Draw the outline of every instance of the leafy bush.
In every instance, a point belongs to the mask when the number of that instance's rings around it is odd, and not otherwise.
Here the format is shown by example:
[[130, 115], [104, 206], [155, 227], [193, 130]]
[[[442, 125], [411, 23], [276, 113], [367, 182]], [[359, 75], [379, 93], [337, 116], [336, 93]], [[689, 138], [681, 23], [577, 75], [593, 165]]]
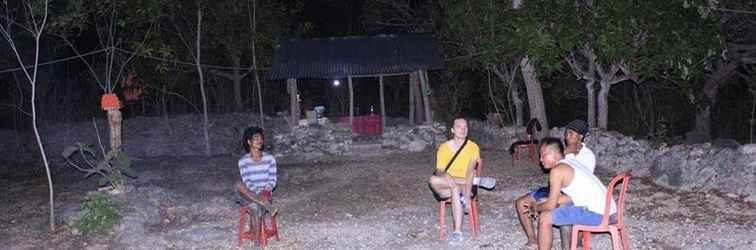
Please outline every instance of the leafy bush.
[[83, 216], [74, 222], [73, 227], [80, 232], [86, 235], [93, 233], [104, 233], [112, 229], [113, 226], [119, 222], [121, 218], [120, 211], [120, 204], [107, 198], [107, 197], [97, 192], [82, 203], [82, 207], [85, 212]]

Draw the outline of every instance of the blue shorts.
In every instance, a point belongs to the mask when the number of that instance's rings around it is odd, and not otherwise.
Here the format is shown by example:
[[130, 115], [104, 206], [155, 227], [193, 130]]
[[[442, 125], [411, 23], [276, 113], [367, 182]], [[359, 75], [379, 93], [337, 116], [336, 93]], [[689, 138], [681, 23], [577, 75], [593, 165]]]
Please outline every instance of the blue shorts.
[[549, 191], [549, 187], [541, 187], [530, 193], [530, 196], [536, 200], [537, 201], [540, 199], [548, 198]]
[[557, 226], [566, 225], [572, 225], [576, 224], [587, 225], [597, 225], [601, 224], [603, 218], [602, 214], [595, 213], [589, 210], [585, 207], [568, 204], [567, 205], [554, 209], [552, 213], [551, 212], [553, 224]]

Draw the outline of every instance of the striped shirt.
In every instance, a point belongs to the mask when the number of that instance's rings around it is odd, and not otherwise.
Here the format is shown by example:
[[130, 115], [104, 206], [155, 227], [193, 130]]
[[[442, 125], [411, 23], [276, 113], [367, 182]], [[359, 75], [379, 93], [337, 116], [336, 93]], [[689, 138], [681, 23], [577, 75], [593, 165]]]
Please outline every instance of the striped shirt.
[[277, 182], [277, 165], [274, 156], [273, 156], [264, 152], [261, 161], [256, 161], [252, 159], [249, 153], [241, 157], [238, 162], [240, 172], [242, 181], [249, 190], [255, 193], [259, 193], [261, 191], [267, 186], [274, 188]]

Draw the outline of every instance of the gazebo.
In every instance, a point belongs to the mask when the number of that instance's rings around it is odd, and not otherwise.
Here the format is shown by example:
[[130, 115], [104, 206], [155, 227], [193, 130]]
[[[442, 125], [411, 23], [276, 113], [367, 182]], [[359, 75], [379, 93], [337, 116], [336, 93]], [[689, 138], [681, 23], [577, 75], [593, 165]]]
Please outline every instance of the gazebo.
[[429, 98], [430, 90], [427, 71], [431, 70], [444, 69], [444, 63], [436, 39], [432, 34], [427, 33], [415, 34], [338, 37], [326, 38], [290, 40], [280, 42], [280, 46], [276, 49], [273, 64], [267, 76], [268, 79], [286, 79], [288, 92], [290, 93], [290, 125], [295, 127], [301, 115], [298, 98], [297, 79], [307, 78], [326, 79], [347, 78], [349, 91], [349, 122], [352, 129], [354, 124], [354, 95], [352, 79], [363, 77], [379, 77], [381, 128], [381, 132], [385, 127], [385, 110], [383, 76], [409, 75], [410, 122], [414, 120], [415, 113], [424, 113], [424, 122], [432, 121]]

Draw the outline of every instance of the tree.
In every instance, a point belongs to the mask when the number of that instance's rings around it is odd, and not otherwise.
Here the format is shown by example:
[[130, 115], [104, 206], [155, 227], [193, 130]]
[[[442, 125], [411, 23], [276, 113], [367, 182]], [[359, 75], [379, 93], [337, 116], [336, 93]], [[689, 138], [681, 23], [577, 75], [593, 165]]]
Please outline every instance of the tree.
[[[85, 64], [96, 84], [103, 91], [102, 108], [106, 110], [110, 132], [110, 151], [121, 152], [121, 130], [122, 118], [120, 110], [121, 104], [116, 94], [116, 90], [128, 75], [124, 73], [128, 65], [138, 53], [121, 53], [121, 46], [138, 48], [143, 48], [146, 40], [152, 30], [158, 5], [156, 1], [144, 0], [116, 1], [118, 0], [96, 1], [68, 0], [52, 21], [51, 26], [52, 34], [62, 40], [81, 60]], [[102, 60], [96, 60], [89, 61], [83, 57], [73, 40], [83, 33], [93, 28], [98, 38], [99, 49], [103, 51], [105, 56]]]
[[728, 84], [736, 73], [738, 68], [743, 68], [756, 63], [756, 33], [753, 27], [756, 27], [756, 5], [751, 1], [722, 1], [717, 5], [699, 5], [696, 9], [719, 15], [719, 26], [725, 37], [725, 49], [711, 56], [704, 62], [705, 72], [703, 85], [693, 86], [685, 89], [688, 93], [690, 103], [695, 106], [695, 117], [692, 130], [686, 133], [686, 138], [692, 142], [699, 142], [711, 139], [711, 108], [717, 104], [719, 90]]
[[[51, 231], [55, 231], [54, 200], [54, 191], [49, 164], [39, 132], [37, 124], [36, 101], [35, 102], [40, 50], [40, 41], [48, 21], [49, 2], [46, 0], [41, 2], [29, 1], [20, 2], [17, 6], [8, 5], [8, 1], [4, 1], [4, 23], [0, 23], [0, 33], [9, 45], [31, 88], [31, 94], [30, 98], [31, 108], [32, 125], [36, 140], [43, 162], [45, 168], [49, 191], [49, 225]], [[27, 32], [33, 41], [32, 65], [28, 66], [24, 61], [22, 52], [18, 46], [18, 37], [15, 37], [16, 33], [14, 27], [20, 28]], [[16, 21], [13, 14], [20, 14], [24, 16], [24, 20], [20, 21]], [[22, 8], [19, 12], [18, 8]]]
[[[687, 84], [703, 75], [703, 65], [701, 61], [721, 46], [721, 37], [716, 26], [716, 15], [703, 12], [694, 4], [704, 4], [704, 1], [646, 1], [642, 2], [614, 1], [566, 1], [548, 1], [530, 0], [525, 2], [524, 9], [537, 18], [524, 20], [534, 21], [554, 38], [550, 54], [564, 58], [574, 75], [581, 80], [586, 80], [586, 89], [588, 93], [589, 123], [603, 129], [607, 129], [609, 109], [608, 98], [611, 86], [629, 80], [640, 82], [648, 78], [676, 78]], [[599, 82], [599, 91], [595, 99], [597, 111], [594, 111], [594, 85]]]
[[[562, 48], [556, 46], [554, 37], [560, 35], [559, 30], [551, 28], [547, 25], [543, 25], [538, 21], [542, 16], [557, 19], [548, 15], [554, 13], [542, 13], [524, 8], [511, 8], [509, 2], [503, 5], [496, 1], [449, 1], [443, 3], [441, 7], [445, 17], [446, 26], [442, 33], [445, 39], [444, 43], [448, 49], [446, 54], [457, 58], [468, 59], [484, 68], [490, 67], [494, 69], [505, 67], [510, 69], [512, 64], [518, 65], [525, 87], [530, 114], [529, 117], [539, 119], [542, 125], [548, 128], [548, 122], [540, 78], [554, 73], [560, 66], [559, 53]], [[519, 88], [511, 84], [510, 89], [516, 110], [521, 110], [518, 106]], [[503, 75], [497, 74], [503, 83], [512, 82]], [[553, 7], [555, 5], [545, 0], [542, 4]], [[543, 130], [539, 137], [546, 136]], [[566, 15], [562, 15], [563, 18], [570, 18]], [[522, 117], [521, 113], [515, 116]]]

